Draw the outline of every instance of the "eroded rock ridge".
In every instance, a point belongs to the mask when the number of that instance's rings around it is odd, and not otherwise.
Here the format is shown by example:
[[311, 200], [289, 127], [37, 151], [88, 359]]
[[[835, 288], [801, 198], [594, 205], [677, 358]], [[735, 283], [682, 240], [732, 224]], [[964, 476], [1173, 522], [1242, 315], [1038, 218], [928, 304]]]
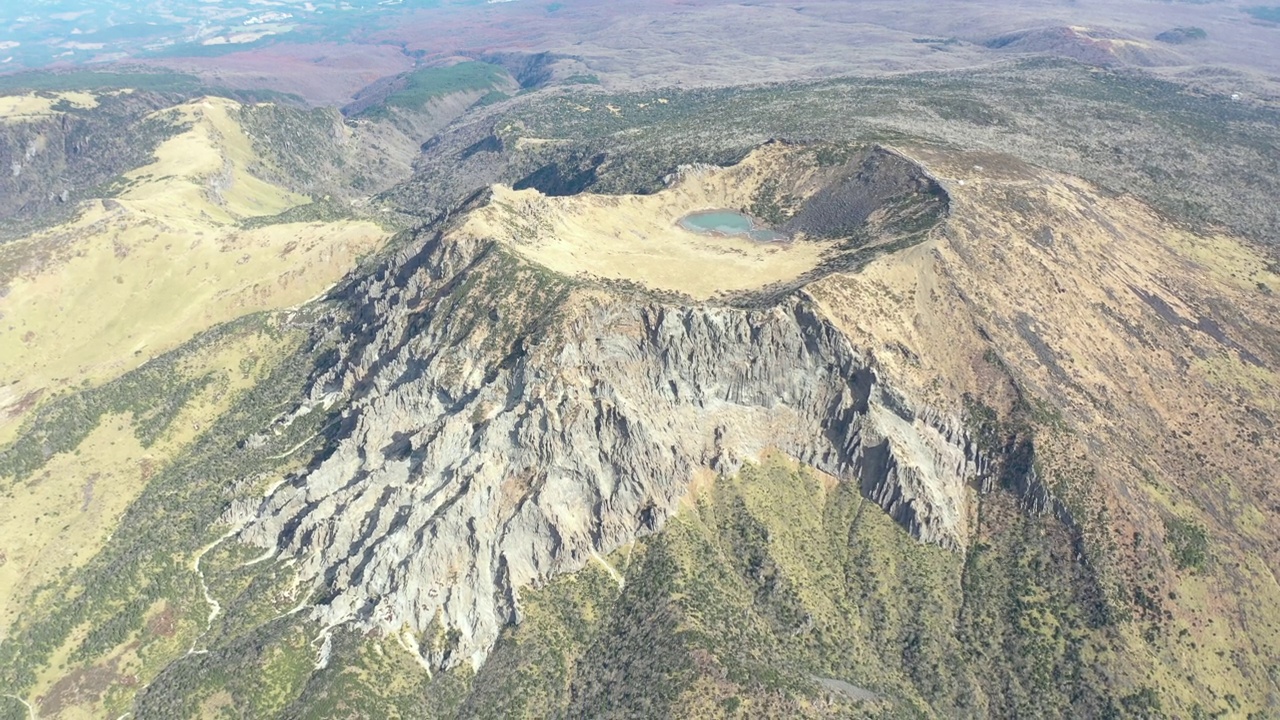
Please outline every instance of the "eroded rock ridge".
[[348, 395], [335, 449], [308, 473], [285, 484], [266, 499], [242, 537], [300, 558], [300, 574], [322, 587], [316, 613], [326, 625], [349, 622], [396, 634], [434, 667], [482, 662], [504, 625], [519, 618], [519, 589], [581, 566], [663, 525], [700, 467], [728, 472], [771, 446], [861, 487], [864, 493], [922, 540], [958, 548], [965, 537], [964, 488], [985, 472], [986, 462], [957, 419], [915, 406], [881, 382], [873, 360], [852, 346], [802, 292], [764, 310], [673, 304], [570, 282], [525, 262], [496, 243], [457, 243], [438, 236], [418, 253], [410, 253], [356, 289], [365, 303], [343, 331], [351, 339], [313, 390], [313, 400]]

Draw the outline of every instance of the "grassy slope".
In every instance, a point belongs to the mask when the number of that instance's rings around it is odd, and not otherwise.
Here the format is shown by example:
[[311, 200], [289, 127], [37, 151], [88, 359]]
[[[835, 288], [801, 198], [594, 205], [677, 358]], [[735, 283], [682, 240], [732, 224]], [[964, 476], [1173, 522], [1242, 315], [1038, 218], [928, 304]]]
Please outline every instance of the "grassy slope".
[[[138, 717], [217, 717], [216, 707], [251, 708], [254, 716], [317, 717], [908, 717], [1062, 716], [1155, 717], [1161, 708], [1158, 694], [1132, 677], [1150, 676], [1149, 659], [1124, 649], [1125, 639], [1105, 618], [1090, 615], [1090, 581], [1071, 560], [1067, 532], [1054, 518], [1029, 519], [1003, 492], [981, 498], [980, 541], [968, 559], [915, 542], [850, 487], [773, 456], [733, 477], [703, 484], [661, 534], [639, 541], [604, 560], [626, 579], [621, 587], [601, 563], [522, 595], [523, 623], [507, 632], [478, 676], [465, 669], [432, 678], [393, 640], [339, 631], [326, 669], [312, 669], [320, 643], [296, 616], [261, 623], [232, 621], [209, 637], [210, 654], [190, 657], [169, 667], [137, 708]], [[224, 574], [214, 594], [230, 599], [228, 618], [277, 594], [288, 568], [277, 566], [236, 581]], [[233, 568], [246, 558], [230, 547], [208, 567]], [[819, 679], [843, 682], [856, 696], [819, 684]]]
[[[264, 457], [245, 461], [238, 417], [260, 428], [301, 383], [257, 384], [310, 364], [291, 365], [298, 340], [285, 317], [259, 316], [255, 312], [300, 303], [323, 291], [390, 235], [380, 224], [354, 219], [338, 203], [312, 203], [286, 187], [315, 185], [279, 166], [276, 146], [327, 141], [331, 124], [309, 116], [279, 132], [258, 127], [251, 137], [243, 123], [273, 109], [210, 97], [159, 113], [181, 130], [158, 143], [152, 163], [127, 173], [80, 207], [76, 219], [0, 247], [6, 301], [0, 372], [6, 381], [0, 400], [0, 493], [4, 497], [0, 546], [0, 693], [21, 688], [42, 716], [98, 717], [123, 713], [137, 688], [194, 645], [209, 613], [190, 565], [223, 506], [219, 497], [255, 487], [235, 470], [246, 472], [297, 461], [294, 457], [272, 459], [308, 436], [287, 431]], [[58, 96], [20, 95], [3, 107], [18, 122], [71, 104], [83, 110], [96, 97], [82, 92]], [[8, 716], [11, 700], [0, 700], [0, 716]], [[290, 429], [314, 431], [306, 421]]]
[[22, 122], [30, 119], [54, 116], [58, 111], [55, 107], [64, 102], [72, 107], [90, 110], [98, 105], [97, 97], [89, 93], [80, 91], [69, 91], [60, 93], [38, 93], [33, 92], [0, 96], [0, 123]]
[[0, 276], [7, 285], [5, 331], [0, 338], [0, 377], [5, 381], [0, 404], [12, 408], [0, 421], [0, 440], [12, 436], [22, 415], [22, 399], [111, 378], [221, 322], [264, 309], [283, 307], [306, 301], [330, 285], [386, 239], [388, 232], [370, 221], [349, 220], [242, 223], [246, 219], [266, 219], [309, 202], [304, 197], [259, 179], [249, 170], [257, 161], [251, 142], [237, 123], [238, 104], [226, 99], [208, 98], [168, 111], [190, 129], [161, 143], [153, 163], [124, 175], [112, 197], [86, 203], [74, 221], [0, 247]]
[[[191, 562], [220, 532], [214, 524], [231, 498], [256, 494], [278, 474], [293, 468], [306, 453], [289, 454], [289, 450], [311, 443], [323, 417], [305, 417], [255, 446], [242, 446], [244, 427], [265, 427], [294, 396], [311, 364], [308, 353], [298, 351], [299, 335], [278, 319], [255, 315], [218, 328], [100, 388], [81, 391], [53, 401], [39, 410], [15, 444], [4, 449], [3, 461], [23, 466], [5, 471], [4, 492], [18, 497], [41, 472], [43, 447], [56, 446], [96, 453], [95, 439], [130, 429], [121, 419], [131, 413], [135, 440], [112, 447], [108, 457], [122, 467], [119, 492], [136, 495], [108, 537], [77, 537], [87, 551], [101, 545], [86, 563], [83, 557], [21, 599], [19, 616], [6, 627], [0, 647], [0, 691], [41, 699], [41, 716], [66, 707], [64, 717], [113, 717], [128, 709], [136, 689], [201, 640], [210, 613]], [[153, 456], [146, 481], [140, 483], [141, 461], [134, 465], [135, 442]], [[218, 359], [234, 361], [232, 370], [219, 366]]]
[[[43, 439], [41, 451], [53, 453], [36, 472], [24, 473], [39, 457], [6, 455], [2, 471], [5, 501], [0, 514], [6, 562], [0, 566], [0, 628], [6, 628], [16, 619], [21, 603], [34, 589], [87, 562], [104, 545], [130, 504], [137, 498], [155, 471], [192, 444], [199, 432], [227, 410], [232, 399], [255, 381], [261, 358], [275, 352], [269, 333], [247, 332], [176, 363], [171, 369], [173, 381], [172, 407], [147, 407], [148, 398], [135, 398], [143, 403], [128, 402], [123, 393], [93, 405], [102, 415], [85, 417], [87, 434], [77, 442], [75, 437]], [[65, 426], [53, 431], [76, 434]]]
[[482, 93], [510, 81], [510, 77], [501, 67], [483, 62], [473, 61], [458, 63], [450, 66], [426, 68], [411, 72], [406, 77], [404, 86], [390, 94], [379, 103], [361, 112], [360, 116], [371, 118], [386, 118], [391, 108], [413, 111], [420, 110], [433, 100], [457, 93]]

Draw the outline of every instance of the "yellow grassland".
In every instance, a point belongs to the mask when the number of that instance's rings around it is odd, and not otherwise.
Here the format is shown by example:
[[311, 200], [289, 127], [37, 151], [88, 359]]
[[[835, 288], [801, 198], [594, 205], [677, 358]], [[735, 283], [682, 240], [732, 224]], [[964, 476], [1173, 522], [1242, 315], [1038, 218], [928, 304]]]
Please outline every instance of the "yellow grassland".
[[82, 92], [64, 92], [60, 93], [31, 93], [0, 96], [0, 123], [14, 123], [53, 116], [59, 114], [53, 107], [60, 102], [64, 101], [78, 108], [88, 109], [98, 106], [98, 100], [93, 94]]
[[359, 258], [384, 242], [388, 233], [376, 224], [362, 220], [280, 223], [246, 230], [239, 222], [244, 218], [273, 215], [306, 202], [306, 198], [253, 176], [248, 169], [255, 160], [252, 144], [235, 120], [235, 101], [209, 97], [169, 110], [190, 128], [160, 144], [153, 163], [124, 175], [125, 189], [114, 198], [86, 201], [75, 220], [17, 241], [6, 254], [30, 259], [6, 269], [8, 289], [0, 304], [0, 441], [10, 440], [23, 414], [23, 399], [38, 391], [45, 397], [84, 382], [99, 383], [119, 375], [211, 326], [255, 311], [291, 306], [316, 296], [352, 268]]
[[587, 193], [565, 197], [548, 197], [534, 189], [514, 190], [505, 186], [494, 186], [492, 203], [470, 214], [457, 232], [466, 237], [496, 238], [532, 261], [564, 275], [635, 282], [658, 290], [679, 292], [701, 301], [732, 292], [748, 291], [792, 279], [817, 266], [832, 247], [832, 242], [763, 243], [735, 236], [713, 237], [685, 230], [677, 224], [682, 216], [703, 210], [748, 208], [760, 184], [789, 160], [786, 148], [771, 146], [758, 149], [740, 163], [730, 168], [710, 168], [688, 174], [669, 187], [655, 194], [606, 196]]
[[[138, 442], [130, 415], [107, 415], [74, 451], [53, 455], [42, 469], [20, 483], [0, 476], [0, 553], [6, 560], [0, 564], [0, 638], [37, 587], [77, 567], [94, 556], [112, 534], [126, 509], [141, 494], [149, 476], [191, 443], [201, 431], [226, 411], [237, 394], [252, 384], [269, 362], [246, 362], [279, 353], [284, 344], [262, 331], [231, 338], [186, 364], [182, 372], [192, 378], [214, 373], [214, 380], [187, 403], [157, 443], [145, 448]], [[243, 370], [251, 365], [256, 371]]]

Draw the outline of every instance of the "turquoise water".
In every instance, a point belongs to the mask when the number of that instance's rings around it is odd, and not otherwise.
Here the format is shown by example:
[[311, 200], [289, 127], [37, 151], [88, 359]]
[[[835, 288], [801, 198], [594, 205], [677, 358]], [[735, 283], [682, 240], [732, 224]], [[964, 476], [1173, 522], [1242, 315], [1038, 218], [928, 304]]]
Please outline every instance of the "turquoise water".
[[693, 213], [680, 219], [678, 224], [684, 229], [703, 234], [720, 235], [744, 235], [758, 241], [773, 241], [782, 239], [784, 236], [772, 230], [757, 227], [750, 218], [743, 214], [732, 210], [713, 210]]

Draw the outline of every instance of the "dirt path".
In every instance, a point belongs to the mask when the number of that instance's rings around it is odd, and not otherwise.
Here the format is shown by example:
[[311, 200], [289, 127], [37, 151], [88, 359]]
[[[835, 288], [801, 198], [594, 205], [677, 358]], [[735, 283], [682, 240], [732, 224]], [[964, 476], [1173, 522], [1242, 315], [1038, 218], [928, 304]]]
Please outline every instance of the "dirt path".
[[620, 589], [624, 588], [625, 582], [624, 576], [620, 573], [592, 548], [589, 552], [592, 558], [598, 562], [615, 581]]
[[191, 567], [198, 577], [204, 598], [210, 609], [205, 629], [193, 642], [192, 646], [188, 651], [187, 655], [207, 653], [207, 649], [196, 650], [196, 647], [212, 628], [212, 624], [221, 611], [220, 603], [211, 594], [200, 566], [204, 556], [228, 539], [239, 533], [241, 528], [237, 527], [229, 530], [216, 540], [202, 548], [193, 561]]
[[30, 720], [38, 720], [38, 717], [34, 708], [22, 698], [16, 695], [10, 694], [5, 694], [1, 696], [14, 699], [21, 703], [27, 710], [30, 718]]
[[269, 460], [273, 460], [282, 459], [288, 457], [303, 447], [321, 433], [318, 431], [304, 439], [291, 448], [284, 452], [267, 458]]

